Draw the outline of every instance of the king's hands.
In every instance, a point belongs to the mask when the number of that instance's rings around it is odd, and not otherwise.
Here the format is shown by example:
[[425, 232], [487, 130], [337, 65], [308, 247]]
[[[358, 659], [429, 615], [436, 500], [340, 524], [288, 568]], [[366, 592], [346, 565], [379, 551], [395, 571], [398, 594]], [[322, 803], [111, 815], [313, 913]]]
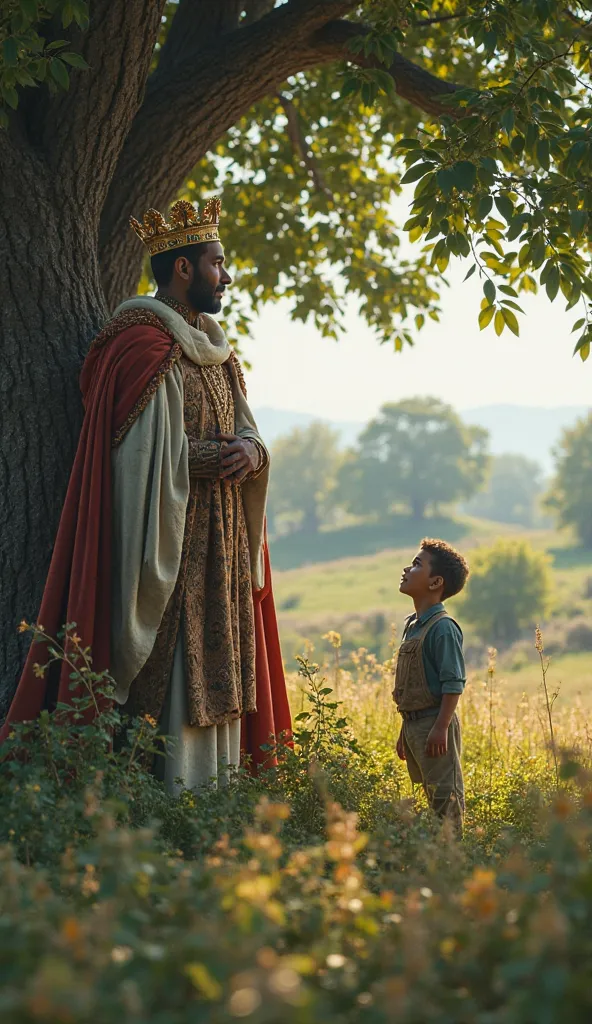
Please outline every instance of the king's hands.
[[253, 442], [230, 433], [216, 434], [216, 441], [223, 442], [220, 479], [230, 479], [236, 482], [241, 482], [250, 474], [256, 472], [259, 467], [260, 457], [259, 450]]

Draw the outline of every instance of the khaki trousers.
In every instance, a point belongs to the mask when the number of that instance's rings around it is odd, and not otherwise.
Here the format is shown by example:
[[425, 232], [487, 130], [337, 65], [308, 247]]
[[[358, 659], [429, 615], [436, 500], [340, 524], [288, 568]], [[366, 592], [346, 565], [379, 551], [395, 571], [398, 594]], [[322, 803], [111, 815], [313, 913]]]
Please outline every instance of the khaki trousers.
[[465, 801], [464, 792], [464, 783], [460, 759], [462, 745], [460, 723], [455, 713], [448, 730], [448, 748], [446, 754], [438, 757], [427, 757], [425, 750], [428, 736], [436, 720], [436, 715], [403, 722], [403, 739], [408, 771], [412, 784], [422, 784], [431, 809], [441, 818], [450, 817], [458, 833], [462, 834]]

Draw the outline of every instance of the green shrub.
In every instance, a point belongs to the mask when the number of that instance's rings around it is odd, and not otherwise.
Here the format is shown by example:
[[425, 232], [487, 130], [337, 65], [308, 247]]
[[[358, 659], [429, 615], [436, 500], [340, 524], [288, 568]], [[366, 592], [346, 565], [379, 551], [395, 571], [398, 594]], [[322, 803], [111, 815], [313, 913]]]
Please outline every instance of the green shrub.
[[484, 642], [499, 647], [507, 646], [517, 639], [525, 629], [533, 626], [549, 609], [551, 588], [550, 563], [547, 555], [532, 548], [527, 542], [514, 540], [500, 540], [491, 547], [475, 549], [470, 558], [470, 577], [461, 605], [463, 619], [473, 624]]

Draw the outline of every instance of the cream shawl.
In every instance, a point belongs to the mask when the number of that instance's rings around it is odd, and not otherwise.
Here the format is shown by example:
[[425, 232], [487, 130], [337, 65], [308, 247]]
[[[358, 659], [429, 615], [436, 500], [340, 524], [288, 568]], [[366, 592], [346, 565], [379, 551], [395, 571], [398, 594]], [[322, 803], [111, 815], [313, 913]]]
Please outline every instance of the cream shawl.
[[[116, 683], [116, 699], [125, 704], [131, 683], [147, 660], [154, 646], [158, 629], [175, 586], [180, 566], [189, 488], [188, 443], [184, 428], [184, 400], [182, 372], [174, 365], [149, 403], [112, 454], [113, 501], [111, 671]], [[143, 308], [155, 313], [172, 333], [188, 359], [198, 365], [220, 365], [228, 360], [232, 350], [220, 325], [209, 316], [204, 316], [206, 331], [191, 327], [179, 313], [154, 298], [139, 296], [121, 304], [114, 315], [131, 308]], [[242, 493], [249, 543], [253, 584], [258, 590], [264, 586], [263, 549], [265, 511], [269, 469], [269, 465], [261, 475], [243, 483]], [[235, 411], [235, 434], [261, 441], [254, 418], [240, 387], [235, 368], [231, 362]]]

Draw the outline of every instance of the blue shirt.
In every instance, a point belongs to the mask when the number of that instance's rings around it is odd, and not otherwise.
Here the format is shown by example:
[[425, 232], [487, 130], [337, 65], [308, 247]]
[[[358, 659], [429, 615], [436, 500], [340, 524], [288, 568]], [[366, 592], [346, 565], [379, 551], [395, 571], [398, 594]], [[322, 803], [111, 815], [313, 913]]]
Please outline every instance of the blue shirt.
[[[443, 694], [462, 694], [466, 681], [466, 672], [463, 651], [463, 634], [459, 626], [449, 618], [443, 618], [432, 627], [425, 636], [422, 650], [426, 681], [430, 690], [439, 701]], [[419, 635], [423, 626], [435, 615], [445, 610], [444, 604], [439, 603], [422, 614], [419, 619], [414, 615], [410, 621], [404, 639], [413, 639]]]

